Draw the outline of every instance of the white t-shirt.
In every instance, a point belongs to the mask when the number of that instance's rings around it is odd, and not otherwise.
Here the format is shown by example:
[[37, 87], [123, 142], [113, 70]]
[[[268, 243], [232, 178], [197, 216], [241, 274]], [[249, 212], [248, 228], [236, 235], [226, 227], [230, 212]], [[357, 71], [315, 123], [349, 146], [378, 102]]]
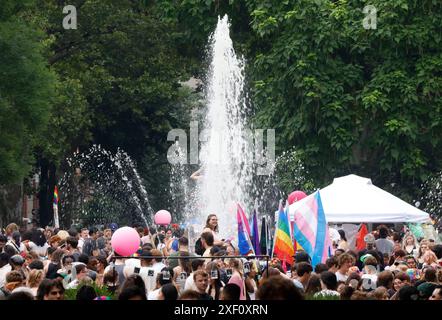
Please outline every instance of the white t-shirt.
[[186, 280], [184, 288], [184, 290], [190, 290], [197, 291], [196, 285], [195, 285], [193, 277], [193, 271]]
[[151, 243], [151, 236], [149, 235], [145, 236], [144, 235], [141, 239], [141, 241], [143, 244], [143, 245], [147, 243]]
[[141, 267], [140, 270], [139, 274], [143, 280], [145, 284], [147, 292], [148, 293], [155, 290], [156, 284], [156, 280], [158, 273], [159, 272], [156, 272], [154, 268], [150, 267]]
[[204, 228], [203, 232], [202, 233], [206, 232], [210, 232], [208, 231], [212, 232], [214, 240], [214, 242], [219, 241], [221, 240], [219, 236], [219, 233], [209, 228]]
[[[206, 249], [203, 254], [203, 257], [207, 257], [211, 256], [210, 251], [212, 247], [210, 247]], [[208, 259], [204, 259], [206, 260]], [[207, 262], [209, 261], [205, 261]]]
[[50, 247], [48, 243], [46, 242], [43, 246], [39, 246], [35, 245], [35, 246], [32, 250], [36, 252], [39, 256], [46, 256], [47, 252], [47, 249]]
[[252, 293], [249, 292], [248, 294], [250, 298], [250, 300], [256, 300], [256, 294], [258, 289], [257, 285], [255, 281], [252, 281], [253, 289], [254, 287], [254, 292]]
[[6, 282], [6, 276], [11, 270], [11, 265], [9, 264], [7, 264], [1, 268], [0, 269], [0, 288], [3, 287]]
[[163, 249], [167, 246], [163, 243], [159, 243], [157, 246], [157, 250], [160, 250], [158, 251], [163, 252]]
[[148, 296], [148, 300], [158, 300], [158, 296], [160, 292], [161, 288], [157, 289], [153, 291], [149, 292]]
[[348, 276], [343, 274], [338, 271], [335, 274], [338, 282], [341, 281], [345, 282], [347, 280]]
[[304, 292], [304, 287], [302, 283], [298, 280], [296, 279], [294, 279], [292, 280], [296, 287]]
[[377, 282], [378, 276], [375, 274], [364, 274], [361, 276], [362, 282], [362, 288], [366, 290], [375, 289], [377, 288]]
[[81, 252], [82, 252], [82, 250], [84, 243], [84, 239], [82, 238], [81, 237], [78, 241], [77, 249]]
[[153, 264], [152, 267], [155, 271], [156, 273], [160, 273], [162, 269], [166, 267], [166, 265], [162, 262], [157, 262]]

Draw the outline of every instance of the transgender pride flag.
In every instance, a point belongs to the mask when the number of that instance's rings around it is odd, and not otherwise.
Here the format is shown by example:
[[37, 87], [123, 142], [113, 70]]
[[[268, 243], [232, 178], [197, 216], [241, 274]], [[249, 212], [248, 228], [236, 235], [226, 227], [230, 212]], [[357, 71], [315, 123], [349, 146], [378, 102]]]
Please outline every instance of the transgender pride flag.
[[319, 191], [318, 191], [303, 200], [303, 205], [296, 210], [294, 214], [294, 236], [296, 240], [310, 256], [312, 260], [312, 266], [314, 267], [319, 263], [325, 263], [326, 259], [331, 255], [331, 242], [328, 227], [323, 208]]

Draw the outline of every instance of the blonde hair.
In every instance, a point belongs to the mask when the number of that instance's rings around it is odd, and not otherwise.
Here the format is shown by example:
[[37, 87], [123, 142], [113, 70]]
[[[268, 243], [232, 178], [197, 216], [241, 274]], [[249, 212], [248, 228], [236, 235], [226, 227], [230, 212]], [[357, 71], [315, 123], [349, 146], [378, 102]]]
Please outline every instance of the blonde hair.
[[409, 233], [405, 235], [402, 242], [402, 249], [404, 249], [405, 251], [407, 244], [407, 240], [410, 236], [413, 240], [413, 245], [417, 248], [419, 248], [419, 244], [416, 238], [413, 233]]
[[11, 234], [16, 231], [19, 231], [19, 226], [15, 223], [11, 223], [7, 225], [5, 229], [6, 234]]
[[30, 288], [38, 287], [40, 283], [44, 278], [45, 275], [43, 270], [34, 269], [30, 271], [27, 280], [27, 286]]
[[428, 264], [435, 263], [437, 262], [437, 258], [436, 254], [432, 251], [431, 250], [427, 250], [423, 255], [422, 258], [424, 261], [424, 262]]

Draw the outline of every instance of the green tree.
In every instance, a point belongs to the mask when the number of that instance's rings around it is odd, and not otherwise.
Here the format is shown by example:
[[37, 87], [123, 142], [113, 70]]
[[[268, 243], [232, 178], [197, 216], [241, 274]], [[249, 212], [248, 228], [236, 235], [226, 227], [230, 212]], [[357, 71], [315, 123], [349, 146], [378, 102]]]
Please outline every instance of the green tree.
[[[168, 187], [167, 133], [170, 129], [188, 126], [189, 97], [191, 93], [181, 89], [180, 81], [189, 79], [188, 61], [181, 55], [174, 35], [178, 32], [178, 27], [166, 19], [162, 19], [155, 4], [141, 1], [117, 1], [81, 0], [67, 1], [41, 1], [35, 12], [41, 27], [47, 34], [47, 43], [50, 53], [47, 58], [60, 80], [57, 108], [61, 113], [55, 113], [48, 131], [51, 141], [42, 147], [42, 164], [46, 160], [56, 163], [78, 147], [83, 150], [95, 143], [113, 151], [120, 147], [134, 159], [147, 182], [148, 193], [154, 198], [156, 208], [168, 201], [165, 191]], [[62, 10], [65, 4], [75, 5], [78, 16], [78, 30], [64, 30], [61, 23], [64, 17]]]
[[[254, 57], [249, 66], [249, 75], [253, 81], [253, 101], [257, 110], [256, 121], [262, 126], [276, 128], [278, 150], [282, 151], [293, 145], [302, 152], [306, 166], [320, 185], [329, 183], [333, 176], [354, 173], [368, 176], [381, 185], [396, 182], [406, 186], [405, 195], [411, 196], [429, 173], [440, 167], [442, 135], [441, 119], [442, 109], [440, 67], [442, 63], [441, 46], [442, 37], [440, 21], [442, 17], [442, 9], [435, 1], [347, 1], [309, 0], [283, 1], [262, 0], [258, 1], [247, 1], [253, 30], [256, 38], [251, 43], [249, 56]], [[362, 10], [367, 3], [377, 8], [377, 29], [367, 30], [361, 25], [365, 16]]]
[[25, 1], [18, 3], [12, 0], [4, 0], [0, 9], [0, 56], [2, 61], [0, 68], [0, 185], [20, 182], [29, 172], [34, 161], [33, 156], [33, 148], [38, 142], [45, 129], [50, 117], [54, 88], [56, 84], [56, 77], [49, 69], [44, 56], [44, 46], [41, 41], [44, 35], [36, 29], [33, 25], [22, 20], [22, 15], [29, 6], [33, 5], [33, 1]]

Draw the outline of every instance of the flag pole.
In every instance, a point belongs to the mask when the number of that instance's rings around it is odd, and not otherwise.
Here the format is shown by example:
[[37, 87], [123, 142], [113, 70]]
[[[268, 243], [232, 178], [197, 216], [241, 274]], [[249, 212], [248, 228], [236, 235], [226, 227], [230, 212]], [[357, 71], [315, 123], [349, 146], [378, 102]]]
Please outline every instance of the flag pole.
[[279, 209], [282, 205], [282, 201], [284, 200], [280, 200], [278, 210], [278, 220], [276, 221], [275, 228], [275, 232], [273, 238], [272, 250], [271, 255], [271, 259], [273, 259], [273, 256], [275, 244], [276, 233], [278, 229], [277, 227], [279, 222], [280, 217], [279, 213]]

